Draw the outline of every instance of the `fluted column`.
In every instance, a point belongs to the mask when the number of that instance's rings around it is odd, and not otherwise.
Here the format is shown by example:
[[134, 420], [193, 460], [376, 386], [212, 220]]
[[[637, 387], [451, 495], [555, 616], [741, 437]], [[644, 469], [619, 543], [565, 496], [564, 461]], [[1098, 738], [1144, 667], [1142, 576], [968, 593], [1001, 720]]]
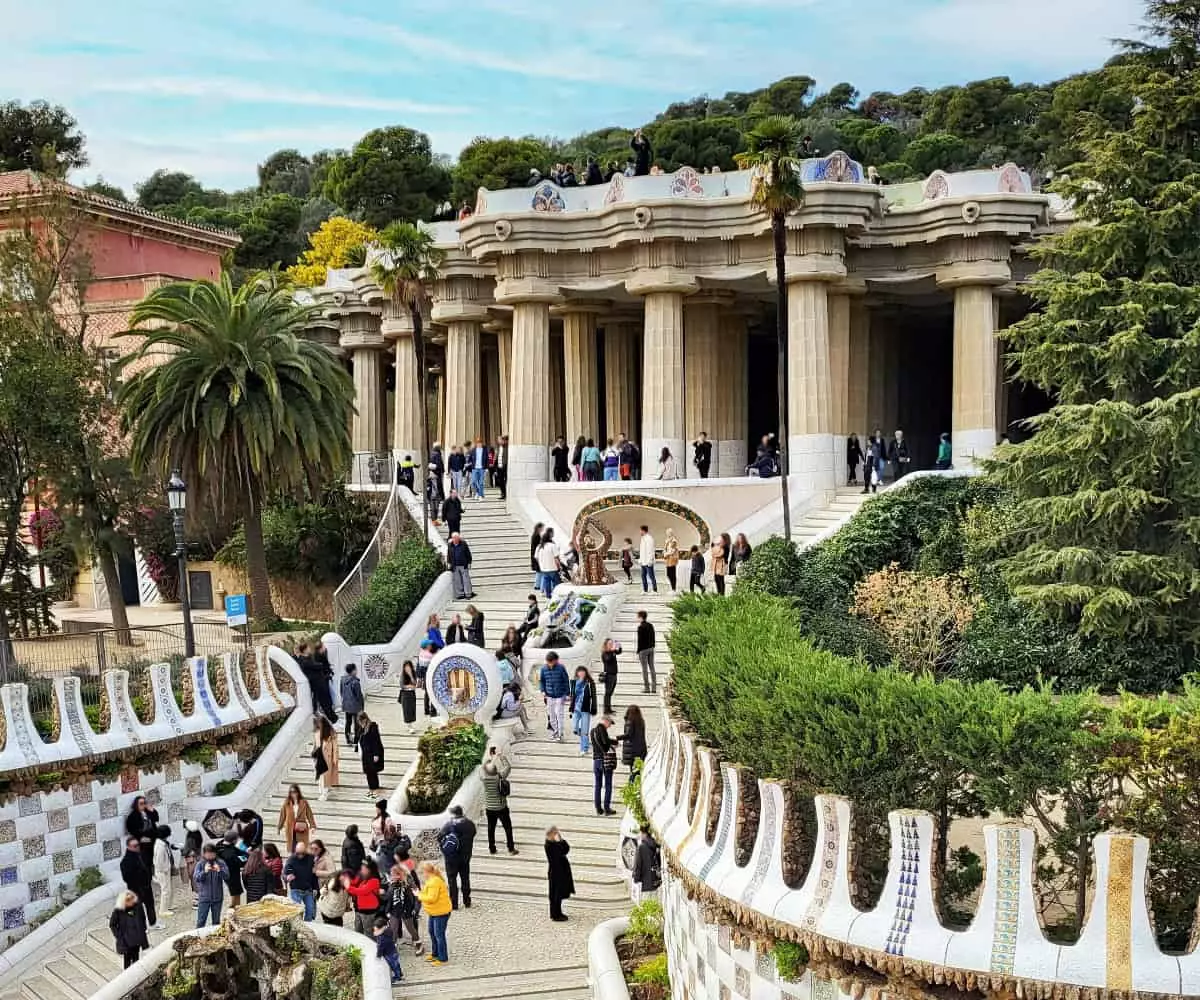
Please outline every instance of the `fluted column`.
[[509, 497], [529, 496], [534, 485], [548, 479], [548, 446], [551, 429], [547, 394], [550, 378], [550, 328], [549, 301], [522, 301], [513, 302], [512, 356], [510, 369], [509, 416], [510, 458]]
[[849, 355], [848, 371], [846, 433], [857, 433], [861, 444], [865, 443], [865, 437], [873, 428], [869, 427], [868, 401], [871, 360], [871, 338], [870, 311], [862, 297], [854, 297], [850, 303]]
[[748, 449], [748, 364], [747, 323], [745, 315], [734, 312], [722, 312], [719, 323], [718, 354], [721, 389], [718, 393], [718, 439], [714, 447], [715, 463], [714, 475], [730, 477], [743, 475], [749, 460]]
[[596, 315], [599, 309], [582, 307], [569, 302], [562, 310], [563, 328], [565, 411], [566, 434], [570, 440], [581, 434], [588, 438], [599, 438], [597, 346], [596, 341]]
[[678, 460], [683, 461], [685, 444], [684, 323], [683, 294], [678, 291], [652, 291], [645, 295], [645, 317], [643, 363], [642, 478], [656, 478], [658, 459], [662, 449], [667, 447]]
[[406, 312], [397, 310], [390, 304], [385, 308], [381, 328], [383, 338], [394, 343], [395, 385], [392, 448], [398, 462], [410, 455], [420, 469], [424, 459], [421, 443], [420, 398], [417, 382], [417, 369], [411, 319]]
[[991, 453], [998, 439], [997, 417], [998, 367], [993, 288], [987, 285], [964, 285], [955, 289], [954, 336], [954, 369], [952, 432], [953, 460], [956, 467], [973, 466]]
[[622, 432], [636, 440], [640, 439], [639, 429], [635, 426], [636, 418], [636, 383], [631, 376], [634, 368], [638, 361], [635, 348], [635, 333], [633, 324], [622, 320], [604, 320], [606, 428], [605, 437], [615, 441]]
[[565, 373], [563, 339], [552, 332], [550, 337], [548, 400], [550, 429], [547, 440], [552, 441], [560, 435], [572, 443], [577, 432], [571, 431], [566, 422], [564, 381]]
[[480, 324], [475, 321], [452, 321], [447, 324], [446, 362], [446, 443], [452, 445], [473, 441], [483, 433], [482, 423], [480, 355]]
[[499, 388], [500, 424], [498, 433], [502, 435], [507, 433], [510, 425], [510, 390], [512, 347], [512, 327], [505, 323], [489, 324], [489, 328], [496, 334], [499, 377]]
[[[718, 436], [718, 401], [726, 390], [720, 372], [718, 349], [719, 311], [721, 305], [727, 304], [727, 297], [699, 296], [688, 300], [684, 312], [685, 330], [684, 339], [685, 415], [686, 440], [683, 452], [676, 455], [685, 478], [698, 478], [699, 474], [692, 462], [692, 444], [703, 431], [712, 442]], [[711, 476], [719, 475], [719, 456], [714, 453], [714, 466], [710, 471]]]
[[352, 350], [352, 360], [357, 410], [352, 429], [352, 445], [355, 453], [377, 453], [383, 451], [385, 436], [383, 355], [381, 349], [374, 347], [363, 347]]
[[484, 402], [483, 417], [485, 441], [493, 442], [503, 433], [501, 413], [501, 386], [498, 353], [490, 347], [482, 352], [482, 379], [484, 391]]
[[846, 449], [848, 408], [850, 347], [851, 295], [835, 289], [829, 296], [829, 332], [831, 432], [833, 436], [832, 463], [835, 474], [839, 474], [844, 462]]
[[789, 473], [798, 478], [801, 491], [830, 495], [835, 488], [833, 449], [830, 350], [829, 296], [826, 282], [803, 279], [790, 282], [788, 290], [788, 381], [789, 385], [788, 428]]

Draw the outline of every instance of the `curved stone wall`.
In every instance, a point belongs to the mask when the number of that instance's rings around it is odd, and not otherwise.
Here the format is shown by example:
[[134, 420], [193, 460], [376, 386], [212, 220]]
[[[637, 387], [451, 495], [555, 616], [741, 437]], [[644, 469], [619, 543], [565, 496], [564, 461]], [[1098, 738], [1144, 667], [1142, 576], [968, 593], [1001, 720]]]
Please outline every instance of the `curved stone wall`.
[[[804, 943], [811, 957], [810, 967], [821, 979], [872, 984], [893, 992], [951, 986], [965, 993], [978, 990], [1011, 996], [1117, 998], [1135, 994], [1165, 997], [1200, 993], [1200, 948], [1185, 955], [1167, 955], [1158, 950], [1146, 901], [1149, 842], [1144, 838], [1107, 832], [1094, 838], [1095, 889], [1086, 923], [1075, 945], [1047, 941], [1040, 926], [1033, 885], [1037, 845], [1033, 829], [1012, 822], [985, 825], [985, 880], [974, 920], [963, 932], [942, 925], [935, 906], [935, 818], [929, 813], [908, 810], [890, 813], [891, 852], [885, 887], [876, 908], [863, 912], [852, 903], [852, 802], [839, 796], [816, 796], [816, 852], [801, 885], [791, 889], [783, 878], [783, 847], [786, 837], [783, 787], [777, 782], [757, 780], [759, 816], [752, 854], [744, 867], [735, 860], [737, 831], [747, 797], [738, 768], [722, 763], [678, 721], [669, 717], [644, 767], [644, 806], [662, 845], [669, 876], [666, 885], [670, 936], [687, 938], [670, 949], [674, 996], [733, 996], [761, 998], [820, 995], [815, 985], [801, 993], [779, 984], [749, 992], [752, 973], [765, 983], [765, 962], [758, 947], [750, 964], [729, 961], [728, 950], [708, 948], [694, 931], [702, 912], [717, 926], [734, 927], [763, 942], [781, 938]], [[701, 989], [698, 980], [715, 979], [729, 991]], [[697, 982], [695, 989], [680, 993], [680, 983]], [[711, 843], [705, 833], [716, 826]]]

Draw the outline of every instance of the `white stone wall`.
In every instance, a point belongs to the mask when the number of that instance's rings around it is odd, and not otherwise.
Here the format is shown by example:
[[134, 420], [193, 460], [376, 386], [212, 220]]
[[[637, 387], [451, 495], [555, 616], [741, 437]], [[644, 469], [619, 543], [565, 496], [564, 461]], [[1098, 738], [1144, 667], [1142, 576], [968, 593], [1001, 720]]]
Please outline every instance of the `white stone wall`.
[[182, 843], [185, 801], [212, 792], [219, 781], [239, 777], [241, 765], [237, 754], [217, 752], [215, 766], [207, 767], [178, 759], [170, 761], [157, 771], [130, 769], [112, 778], [80, 782], [67, 789], [17, 797], [0, 806], [0, 950], [27, 934], [30, 922], [60, 904], [60, 889], [72, 890], [81, 869], [95, 866], [107, 873], [116, 873], [124, 849], [125, 821], [135, 798], [143, 794], [158, 811], [161, 822], [172, 827], [172, 843]]

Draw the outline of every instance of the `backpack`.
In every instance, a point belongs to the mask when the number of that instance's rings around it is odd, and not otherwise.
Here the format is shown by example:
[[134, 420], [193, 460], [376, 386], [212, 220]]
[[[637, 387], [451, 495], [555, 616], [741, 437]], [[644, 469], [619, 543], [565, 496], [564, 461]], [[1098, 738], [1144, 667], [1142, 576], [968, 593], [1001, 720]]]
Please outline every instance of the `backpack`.
[[441, 839], [440, 846], [443, 854], [447, 857], [458, 857], [460, 846], [457, 834], [452, 827]]

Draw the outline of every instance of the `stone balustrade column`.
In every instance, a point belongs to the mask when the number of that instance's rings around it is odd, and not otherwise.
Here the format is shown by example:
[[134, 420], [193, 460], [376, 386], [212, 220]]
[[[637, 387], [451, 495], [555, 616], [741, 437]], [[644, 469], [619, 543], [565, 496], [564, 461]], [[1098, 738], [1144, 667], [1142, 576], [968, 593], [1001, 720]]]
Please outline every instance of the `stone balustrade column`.
[[801, 493], [812, 493], [826, 498], [832, 495], [836, 481], [834, 475], [830, 355], [829, 297], [827, 284], [820, 280], [801, 279], [790, 282], [788, 290], [788, 315], [789, 333], [788, 356], [788, 432], [789, 474], [797, 478]]
[[719, 458], [715, 442], [718, 438], [718, 412], [720, 399], [728, 390], [720, 372], [719, 345], [720, 307], [729, 303], [731, 296], [702, 295], [688, 299], [684, 309], [685, 445], [682, 453], [676, 455], [685, 478], [698, 478], [699, 474], [692, 462], [692, 444], [703, 431], [714, 444], [713, 463], [709, 476], [719, 476]]
[[731, 477], [744, 475], [749, 460], [748, 369], [748, 336], [746, 315], [735, 312], [723, 312], [719, 321], [718, 354], [721, 390], [718, 394], [718, 439], [714, 446], [714, 476]]
[[598, 404], [598, 380], [596, 318], [603, 306], [569, 302], [561, 308], [563, 328], [565, 409], [566, 435], [571, 442], [579, 435], [596, 440], [600, 435]]
[[636, 349], [634, 323], [623, 319], [607, 318], [603, 321], [604, 332], [606, 424], [605, 438], [616, 440], [621, 433], [625, 433], [635, 441], [640, 440], [640, 432], [636, 425], [637, 389], [636, 382], [632, 376], [638, 361]]
[[675, 268], [664, 267], [638, 273], [626, 283], [630, 293], [644, 295], [642, 440], [640, 444], [642, 459], [642, 479], [654, 479], [658, 474], [658, 460], [663, 448], [667, 448], [680, 464], [681, 472], [687, 459], [685, 452], [684, 298], [697, 290], [698, 282], [695, 278]]
[[411, 317], [403, 310], [398, 310], [390, 302], [385, 308], [381, 328], [383, 338], [394, 343], [395, 385], [392, 448], [397, 461], [401, 461], [410, 455], [418, 467], [422, 467], [425, 456], [421, 445], [420, 396], [417, 380], [417, 368]]

